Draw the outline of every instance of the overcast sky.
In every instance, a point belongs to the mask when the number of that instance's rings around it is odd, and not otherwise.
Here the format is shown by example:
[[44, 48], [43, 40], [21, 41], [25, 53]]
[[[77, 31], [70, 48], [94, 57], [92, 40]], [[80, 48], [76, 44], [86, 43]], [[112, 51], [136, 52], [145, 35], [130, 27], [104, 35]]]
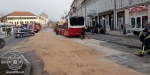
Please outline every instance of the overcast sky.
[[36, 15], [38, 15], [43, 12], [44, 12], [49, 15], [49, 19], [56, 20], [62, 19], [61, 18], [63, 14], [64, 16], [64, 12], [66, 11], [68, 12], [70, 8], [71, 4], [73, 1], [74, 0], [0, 0], [0, 14], [3, 13], [10, 13], [14, 11], [27, 11], [31, 12]]

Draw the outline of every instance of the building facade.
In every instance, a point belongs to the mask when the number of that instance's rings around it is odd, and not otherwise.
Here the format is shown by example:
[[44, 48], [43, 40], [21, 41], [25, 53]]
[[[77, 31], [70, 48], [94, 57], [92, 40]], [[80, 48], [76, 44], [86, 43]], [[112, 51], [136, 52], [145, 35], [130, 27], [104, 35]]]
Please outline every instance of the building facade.
[[49, 19], [48, 20], [48, 15], [47, 14], [43, 12], [43, 13], [40, 14], [39, 19], [40, 24], [41, 22], [42, 27], [47, 27]]
[[[96, 25], [97, 24], [102, 25], [102, 27], [106, 30], [104, 31], [119, 30], [121, 29], [123, 25], [129, 25], [131, 26], [133, 30], [143, 30], [147, 23], [150, 23], [150, 15], [147, 14], [150, 14], [150, 0], [84, 0], [79, 2], [79, 0], [74, 0], [71, 6], [70, 12], [69, 12], [67, 16], [72, 16], [77, 15], [79, 16], [80, 14], [85, 17], [85, 24], [88, 26]], [[78, 7], [78, 11], [74, 11], [74, 7]], [[79, 10], [79, 8], [80, 8], [82, 9]], [[77, 10], [76, 8], [75, 10]]]
[[150, 16], [147, 14], [150, 14], [150, 0], [116, 0], [116, 10], [117, 14], [116, 12], [117, 16], [116, 15], [117, 19], [116, 17], [117, 26], [116, 27], [120, 28], [120, 25], [124, 24], [129, 25], [132, 27], [132, 30], [136, 30], [140, 31], [138, 30], [143, 30], [148, 22], [150, 22]]
[[107, 31], [114, 30], [115, 28], [115, 24], [116, 24], [114, 20], [115, 20], [115, 15], [116, 17], [115, 10], [115, 0], [84, 0], [84, 2], [82, 4], [82, 12], [86, 19], [86, 23], [88, 26], [95, 25], [97, 24], [102, 25], [103, 28]]
[[20, 26], [22, 24], [35, 23], [39, 23], [43, 26], [41, 27], [45, 27], [47, 25], [48, 21], [48, 15], [44, 13], [41, 13], [40, 16], [36, 15], [34, 15], [34, 14], [30, 12], [20, 11], [17, 11], [13, 12], [9, 14], [2, 17], [1, 22], [9, 23], [13, 24], [17, 26]]
[[85, 0], [73, 0], [72, 4], [71, 5], [70, 12], [69, 10], [69, 15], [66, 16], [82, 16], [82, 7], [81, 3]]
[[[25, 24], [30, 23], [38, 22], [39, 20], [38, 16], [35, 15], [29, 12], [20, 11], [17, 11], [13, 12], [9, 14], [4, 16], [3, 19], [4, 19], [5, 18], [5, 22], [8, 23], [14, 24], [20, 26], [21, 24]], [[4, 21], [4, 20], [3, 20], [3, 21]]]
[[85, 18], [85, 22], [87, 23], [84, 23], [88, 26], [95, 25], [97, 21], [96, 19], [95, 21], [95, 17], [97, 19], [98, 14], [97, 16], [98, 12], [98, 7], [96, 3], [99, 1], [97, 0], [84, 0], [84, 2], [82, 4], [82, 13]]

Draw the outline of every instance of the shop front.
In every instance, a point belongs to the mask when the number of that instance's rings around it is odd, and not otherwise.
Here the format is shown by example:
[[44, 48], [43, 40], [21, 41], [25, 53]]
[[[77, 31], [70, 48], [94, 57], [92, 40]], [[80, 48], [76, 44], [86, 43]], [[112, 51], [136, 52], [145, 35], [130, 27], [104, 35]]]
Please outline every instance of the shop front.
[[148, 22], [148, 9], [146, 5], [142, 5], [144, 6], [137, 6], [129, 9], [130, 19], [130, 24], [132, 28], [132, 30], [137, 30], [138, 31], [143, 30], [146, 26]]
[[[117, 16], [121, 15], [119, 16], [121, 17], [117, 17], [117, 26], [116, 29], [118, 27], [120, 29], [124, 28], [122, 27], [125, 23], [125, 11], [119, 11], [118, 13], [117, 11]], [[120, 22], [120, 23], [119, 24], [119, 22]], [[122, 26], [119, 26], [120, 25]]]
[[99, 22], [101, 26], [102, 24], [102, 26], [106, 32], [110, 32], [109, 31], [114, 29], [114, 17], [113, 12], [109, 12], [104, 14], [99, 14]]
[[15, 25], [7, 23], [0, 23], [0, 33], [5, 34], [7, 29], [10, 29], [11, 31], [11, 33], [13, 33]]

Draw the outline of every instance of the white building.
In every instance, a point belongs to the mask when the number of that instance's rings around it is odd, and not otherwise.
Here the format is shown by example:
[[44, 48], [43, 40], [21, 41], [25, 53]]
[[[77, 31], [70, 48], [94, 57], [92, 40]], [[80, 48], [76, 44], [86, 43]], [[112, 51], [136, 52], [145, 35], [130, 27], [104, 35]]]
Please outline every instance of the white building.
[[114, 28], [115, 22], [115, 17], [113, 16], [116, 16], [115, 11], [115, 0], [84, 0], [84, 2], [82, 4], [82, 12], [83, 14], [86, 18], [86, 24], [90, 26], [92, 25], [96, 25], [97, 22], [98, 24], [102, 25], [103, 28], [107, 30], [108, 28], [109, 30], [109, 28], [113, 30], [115, 27]]
[[48, 15], [47, 14], [43, 12], [43, 13], [40, 14], [39, 19], [41, 20], [39, 20], [42, 25], [42, 27], [46, 27], [48, 24], [49, 18], [48, 20]]
[[[146, 27], [147, 23], [150, 23], [150, 0], [116, 0], [116, 9], [117, 15], [121, 15], [121, 24], [132, 25], [131, 26], [133, 31], [134, 30], [138, 30], [136, 31], [142, 30]], [[117, 17], [116, 22], [119, 23], [119, 18], [118, 19]], [[119, 27], [120, 25], [120, 24], [116, 24], [117, 26], [115, 27]]]
[[11, 29], [11, 33], [13, 33], [13, 32], [15, 28], [14, 29], [15, 25], [16, 24], [8, 23], [0, 23], [0, 34], [5, 34], [6, 33], [6, 29], [10, 28]]

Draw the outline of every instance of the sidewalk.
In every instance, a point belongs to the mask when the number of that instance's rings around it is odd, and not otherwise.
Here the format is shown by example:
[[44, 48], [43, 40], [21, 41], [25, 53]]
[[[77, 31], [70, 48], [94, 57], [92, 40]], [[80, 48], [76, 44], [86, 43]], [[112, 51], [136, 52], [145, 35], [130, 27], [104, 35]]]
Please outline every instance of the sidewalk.
[[137, 38], [136, 36], [132, 35], [128, 35], [124, 34], [123, 36], [123, 32], [117, 31], [109, 31], [111, 32], [106, 32], [106, 35], [109, 35], [121, 37], [126, 37]]
[[5, 35], [6, 34], [0, 34], [0, 38], [4, 39], [5, 38], [10, 37]]
[[142, 44], [137, 38], [125, 37], [114, 36], [110, 35], [100, 34], [95, 34], [93, 35], [92, 33], [88, 32], [87, 31], [86, 36], [89, 38], [93, 38], [94, 39], [101, 40], [113, 43], [127, 46], [138, 48], [140, 48], [141, 44]]

